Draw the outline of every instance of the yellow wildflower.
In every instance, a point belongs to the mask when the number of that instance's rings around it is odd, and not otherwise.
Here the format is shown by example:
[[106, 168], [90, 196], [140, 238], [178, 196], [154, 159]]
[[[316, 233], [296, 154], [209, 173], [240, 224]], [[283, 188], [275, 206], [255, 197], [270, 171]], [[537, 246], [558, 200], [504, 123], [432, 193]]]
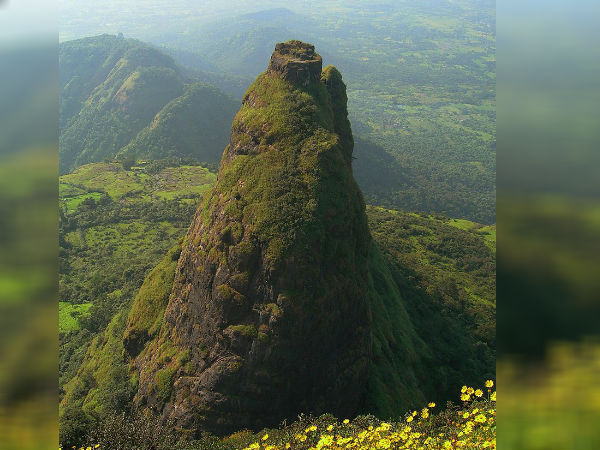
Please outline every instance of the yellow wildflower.
[[285, 448], [288, 449], [292, 446], [291, 445], [288, 441], [285, 445]]
[[481, 397], [483, 394], [483, 392], [479, 389], [478, 388], [475, 392], [475, 394], [477, 397]]
[[267, 440], [269, 436], [268, 434], [265, 434], [262, 438], [263, 441]]
[[486, 418], [485, 415], [481, 414], [480, 414], [476, 416], [474, 420], [477, 422], [481, 423], [485, 423], [486, 422]]
[[332, 431], [334, 427], [332, 424], [327, 427], [327, 431]]
[[391, 429], [391, 425], [389, 423], [383, 422], [382, 422], [379, 428], [382, 431], [389, 431]]
[[470, 395], [466, 393], [463, 393], [461, 396], [461, 400], [464, 401], [469, 401], [470, 399]]
[[465, 393], [467, 390], [468, 389], [466, 385], [464, 385], [463, 387], [462, 385], [461, 392], [461, 393]]
[[351, 437], [343, 438], [340, 436], [339, 435], [336, 442], [338, 446], [342, 446], [349, 442], [353, 440], [353, 438]]
[[494, 391], [491, 395], [491, 400], [495, 402], [496, 400], [496, 391]]
[[473, 394], [474, 393], [474, 389], [471, 387], [470, 386], [467, 390], [468, 395], [469, 394]]
[[333, 442], [333, 436], [331, 435], [322, 435], [317, 445], [317, 449], [321, 449], [322, 447], [326, 447], [331, 445]]
[[430, 402], [428, 405], [429, 408], [433, 408], [437, 405], [433, 402]]
[[413, 417], [412, 415], [408, 417], [407, 416], [406, 422], [410, 423], [411, 422], [413, 421]]
[[343, 424], [348, 424], [349, 423], [349, 419], [345, 419], [343, 422]]
[[463, 418], [468, 418], [470, 414], [468, 413], [470, 412], [464, 412], [462, 415]]
[[380, 448], [386, 449], [390, 448], [391, 444], [390, 440], [385, 438], [383, 439], [382, 439], [377, 443], [377, 447]]
[[485, 386], [488, 388], [489, 388], [493, 387], [494, 383], [492, 380], [488, 380], [485, 382]]

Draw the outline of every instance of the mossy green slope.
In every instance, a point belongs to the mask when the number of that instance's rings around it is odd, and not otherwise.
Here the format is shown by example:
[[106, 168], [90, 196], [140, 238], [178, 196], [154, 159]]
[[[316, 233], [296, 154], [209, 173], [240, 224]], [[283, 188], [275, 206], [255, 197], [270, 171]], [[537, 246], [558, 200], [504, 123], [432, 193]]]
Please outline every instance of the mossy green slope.
[[160, 264], [152, 270], [146, 278], [134, 300], [128, 314], [125, 332], [123, 336], [124, 345], [129, 354], [137, 354], [148, 340], [155, 336], [159, 330], [162, 323], [162, 319], [169, 297], [172, 288], [176, 265], [181, 251], [181, 242], [172, 248]]
[[386, 260], [375, 244], [372, 244], [369, 260], [369, 298], [372, 314], [372, 352], [367, 390], [366, 401], [363, 411], [384, 418], [394, 417], [407, 410], [424, 403], [431, 393], [431, 389], [423, 389], [429, 385], [428, 379], [433, 375], [425, 371], [427, 361], [430, 365], [434, 356], [417, 332], [407, 312], [403, 298], [394, 280]]
[[124, 344], [134, 345], [131, 342], [139, 342], [152, 336], [160, 328], [160, 322], [173, 281], [178, 256], [181, 249], [181, 243], [177, 243], [150, 273], [144, 281], [128, 313], [126, 309], [117, 313], [103, 332], [93, 339], [75, 377], [64, 386], [65, 393], [60, 405], [61, 442], [69, 441], [85, 433], [85, 429], [74, 429], [74, 427], [84, 427], [89, 423], [128, 408], [131, 400], [137, 388], [138, 375], [130, 370], [125, 358], [126, 352]]
[[135, 158], [160, 159], [173, 156], [194, 158], [199, 161], [217, 163], [227, 139], [229, 128], [237, 107], [236, 102], [214, 86], [202, 83], [175, 64], [171, 57], [151, 46], [136, 40], [107, 35], [61, 43], [59, 53], [59, 66], [61, 74], [60, 116], [60, 171], [64, 174], [83, 164], [115, 158]]
[[226, 145], [232, 119], [238, 108], [238, 103], [213, 86], [202, 83], [195, 83], [186, 86], [182, 95], [172, 100], [158, 112], [151, 123], [147, 126], [126, 146], [119, 151], [118, 157], [134, 156], [139, 159], [157, 159], [176, 156], [185, 157], [193, 157], [200, 161], [215, 162], [220, 161], [222, 150]]

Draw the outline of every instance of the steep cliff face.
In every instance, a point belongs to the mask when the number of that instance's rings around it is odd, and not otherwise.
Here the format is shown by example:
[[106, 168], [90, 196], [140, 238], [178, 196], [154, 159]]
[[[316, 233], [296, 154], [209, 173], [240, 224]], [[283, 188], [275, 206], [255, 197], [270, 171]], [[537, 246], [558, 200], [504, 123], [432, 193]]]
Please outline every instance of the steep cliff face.
[[248, 90], [233, 123], [230, 142], [224, 152], [216, 185], [198, 210], [184, 242], [160, 332], [148, 343], [144, 333], [130, 334], [124, 345], [139, 375], [139, 386], [134, 403], [151, 409], [184, 430], [207, 429], [219, 433], [276, 424], [299, 413], [332, 413], [341, 417], [353, 415], [364, 406], [371, 350], [368, 261], [371, 244], [362, 196], [351, 173], [353, 139], [347, 116], [345, 86], [339, 72], [333, 67], [322, 68], [322, 61], [312, 45], [292, 41], [277, 45], [268, 68]]

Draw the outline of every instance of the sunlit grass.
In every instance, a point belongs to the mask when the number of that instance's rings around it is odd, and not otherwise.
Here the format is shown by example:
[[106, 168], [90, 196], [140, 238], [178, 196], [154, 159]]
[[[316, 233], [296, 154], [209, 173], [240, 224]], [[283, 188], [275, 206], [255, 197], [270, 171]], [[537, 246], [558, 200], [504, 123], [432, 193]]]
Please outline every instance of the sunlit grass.
[[73, 304], [66, 302], [59, 302], [59, 332], [63, 333], [71, 331], [79, 328], [79, 317], [86, 314], [91, 306], [91, 303], [77, 304]]
[[503, 393], [499, 416], [500, 426], [499, 448], [508, 450], [517, 449], [539, 450], [546, 449], [600, 449], [600, 385], [598, 381], [600, 373], [600, 343], [596, 340], [579, 344], [569, 343], [558, 343], [551, 346], [545, 361], [538, 364], [524, 364], [523, 361], [503, 359], [498, 362], [498, 378], [503, 386], [507, 386]]

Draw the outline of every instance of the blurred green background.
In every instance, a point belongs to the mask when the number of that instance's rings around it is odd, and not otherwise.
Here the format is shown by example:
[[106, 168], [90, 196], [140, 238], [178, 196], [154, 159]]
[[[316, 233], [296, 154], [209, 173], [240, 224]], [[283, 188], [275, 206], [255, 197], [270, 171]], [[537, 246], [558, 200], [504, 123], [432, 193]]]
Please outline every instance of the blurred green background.
[[25, 0], [19, 2], [5, 1], [0, 3], [0, 335], [0, 448], [4, 450], [49, 449], [58, 447], [57, 416], [57, 360], [58, 356], [57, 291], [57, 242], [58, 104], [57, 43], [52, 28], [56, 31], [57, 23], [52, 20], [57, 3]]
[[498, 448], [502, 450], [516, 449], [596, 449], [600, 448], [600, 356], [598, 320], [600, 316], [600, 201], [599, 150], [600, 124], [600, 65], [597, 22], [599, 9], [596, 2], [536, 1], [529, 2], [499, 1], [497, 12], [498, 34], [498, 166], [497, 183], [498, 251], [497, 280], [498, 309], [497, 322], [499, 354], [497, 369], [500, 398], [498, 409]]

